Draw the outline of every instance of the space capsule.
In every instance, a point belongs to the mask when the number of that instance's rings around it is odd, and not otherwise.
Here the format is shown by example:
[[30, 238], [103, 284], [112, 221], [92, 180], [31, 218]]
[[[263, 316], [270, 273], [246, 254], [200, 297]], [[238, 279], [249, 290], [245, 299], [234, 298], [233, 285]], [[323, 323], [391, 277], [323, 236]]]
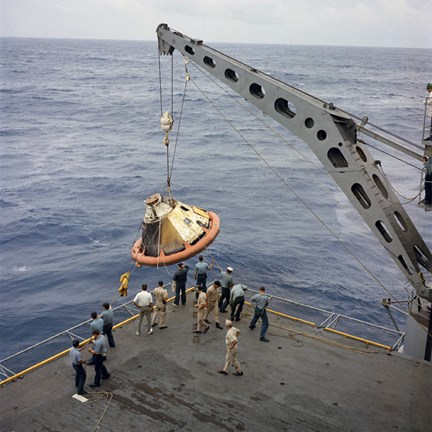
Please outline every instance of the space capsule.
[[137, 266], [152, 266], [171, 265], [186, 260], [203, 251], [215, 240], [220, 230], [220, 218], [214, 213], [195, 206], [191, 206], [180, 202], [172, 198], [156, 193], [145, 200], [146, 208], [142, 224], [142, 236], [134, 244], [132, 248], [132, 257]]

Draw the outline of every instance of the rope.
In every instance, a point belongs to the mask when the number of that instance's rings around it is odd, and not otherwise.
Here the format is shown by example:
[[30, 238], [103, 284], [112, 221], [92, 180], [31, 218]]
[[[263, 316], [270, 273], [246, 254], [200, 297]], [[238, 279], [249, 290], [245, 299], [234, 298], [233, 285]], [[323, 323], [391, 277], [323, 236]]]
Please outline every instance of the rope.
[[175, 142], [174, 147], [173, 155], [171, 163], [171, 168], [169, 172], [168, 179], [170, 185], [171, 181], [173, 170], [176, 153], [180, 130], [183, 113], [185, 100], [188, 81], [190, 80], [189, 74], [187, 68], [187, 63], [185, 62], [186, 79], [185, 80], [183, 93], [180, 111], [178, 124]]
[[95, 403], [103, 399], [108, 399], [107, 405], [106, 406], [103, 412], [98, 421], [93, 429], [93, 432], [94, 432], [98, 429], [99, 429], [101, 423], [110, 405], [113, 398], [113, 393], [111, 392], [91, 392], [90, 396], [88, 397], [87, 397], [89, 405], [90, 404]]
[[173, 61], [174, 57], [175, 56], [171, 55], [171, 113], [174, 113], [174, 101], [173, 103], [174, 97], [174, 63]]
[[[268, 334], [277, 337], [292, 338], [300, 344], [300, 340], [293, 337], [300, 335], [335, 347], [365, 355], [370, 356], [377, 353], [378, 355], [379, 351], [367, 351], [352, 347], [336, 342], [317, 336], [311, 334], [306, 332], [295, 331], [287, 327], [282, 326], [273, 324], [270, 324], [271, 327], [275, 327], [290, 333], [288, 336], [268, 332]], [[290, 342], [290, 344], [296, 347], [301, 347], [305, 344], [303, 343], [300, 345], [295, 345]]]
[[409, 166], [418, 170], [422, 170], [419, 167], [396, 156], [377, 147], [363, 140], [359, 139], [358, 138], [358, 142], [359, 142], [384, 154], [405, 164]]
[[[417, 199], [421, 195], [421, 191], [411, 198], [410, 197], [406, 197], [396, 190], [390, 182], [381, 164], [379, 164], [379, 168], [383, 175], [386, 182], [387, 186], [395, 192], [395, 194], [399, 196], [406, 201], [402, 203], [394, 202], [383, 196], [384, 199], [388, 202], [395, 205], [405, 205], [410, 203]], [[378, 148], [362, 140], [357, 140], [363, 144], [394, 158], [416, 169], [421, 171], [422, 169], [393, 155]]]
[[[385, 133], [386, 135], [391, 136], [398, 139], [399, 140], [408, 144], [415, 148], [420, 150], [424, 150], [425, 149], [421, 146], [411, 141], [392, 132], [384, 129], [378, 126], [373, 124], [368, 121], [367, 125], [371, 126], [376, 129], [380, 131]], [[341, 111], [358, 120], [363, 123], [363, 118], [361, 118], [353, 114], [346, 111]]]
[[[383, 175], [386, 182], [387, 186], [391, 189], [398, 195], [405, 200], [407, 200], [403, 203], [400, 204], [404, 205], [407, 204], [415, 200], [420, 196], [421, 192], [420, 192], [413, 197], [411, 198], [403, 196], [400, 192], [397, 191], [389, 181], [388, 178], [381, 165], [379, 165], [381, 171]], [[387, 198], [383, 197], [387, 200], [386, 201], [391, 203], [392, 204], [398, 205], [400, 203], [396, 202], [393, 202]]]
[[170, 169], [169, 150], [169, 146], [168, 131], [166, 134], [166, 141], [167, 139], [166, 148], [166, 162], [167, 188], [170, 192]]
[[162, 85], [161, 66], [161, 54], [159, 50], [158, 51], [158, 63], [159, 81], [159, 90], [160, 108], [160, 116], [162, 116], [163, 112], [163, 108], [162, 89]]
[[159, 266], [159, 261], [160, 255], [161, 249], [160, 251], [161, 239], [161, 230], [162, 232], [161, 225], [161, 219], [159, 219], [158, 224], [158, 252], [157, 269]]

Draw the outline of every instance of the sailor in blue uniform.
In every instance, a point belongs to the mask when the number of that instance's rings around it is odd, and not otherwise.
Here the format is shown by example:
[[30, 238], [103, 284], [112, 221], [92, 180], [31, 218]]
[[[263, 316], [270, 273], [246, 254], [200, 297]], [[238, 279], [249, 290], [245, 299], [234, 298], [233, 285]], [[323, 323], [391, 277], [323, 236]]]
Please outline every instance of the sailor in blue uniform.
[[99, 318], [102, 318], [103, 322], [103, 334], [107, 337], [108, 341], [110, 347], [113, 348], [115, 347], [115, 343], [112, 331], [113, 327], [113, 310], [110, 304], [109, 303], [105, 303], [103, 304], [104, 310], [99, 316]]
[[84, 385], [86, 380], [86, 372], [84, 366], [83, 366], [86, 362], [83, 360], [81, 352], [82, 349], [79, 347], [80, 341], [76, 338], [73, 342], [73, 346], [70, 351], [69, 355], [74, 369], [76, 373], [75, 378], [75, 387], [77, 387], [77, 392], [79, 395], [83, 395], [87, 393], [84, 389]]
[[173, 275], [173, 281], [175, 285], [175, 299], [173, 305], [178, 307], [180, 300], [181, 296], [181, 301], [184, 306], [186, 302], [186, 292], [187, 274], [190, 268], [188, 265], [184, 265], [183, 263], [179, 263], [177, 272]]
[[199, 259], [199, 261], [195, 266], [194, 277], [196, 280], [196, 286], [201, 285], [202, 287], [202, 291], [205, 293], [207, 290], [206, 282], [207, 278], [207, 271], [211, 270], [213, 266], [214, 261], [212, 258], [212, 262], [208, 265], [204, 260], [204, 258], [201, 254], [198, 259]]
[[106, 343], [106, 338], [97, 329], [93, 331], [94, 342], [93, 340], [93, 348], [88, 350], [94, 355], [95, 363], [95, 374], [94, 383], [89, 385], [91, 387], [99, 387], [101, 383], [100, 384], [100, 379], [107, 379], [111, 376], [103, 363], [106, 359], [107, 350]]
[[248, 327], [252, 330], [256, 327], [256, 323], [260, 317], [262, 322], [260, 336], [260, 341], [264, 342], [268, 342], [270, 341], [266, 338], [266, 334], [269, 324], [266, 309], [269, 303], [270, 298], [266, 295], [265, 291], [265, 287], [260, 287], [259, 292], [252, 297], [251, 302], [255, 307], [254, 315]]

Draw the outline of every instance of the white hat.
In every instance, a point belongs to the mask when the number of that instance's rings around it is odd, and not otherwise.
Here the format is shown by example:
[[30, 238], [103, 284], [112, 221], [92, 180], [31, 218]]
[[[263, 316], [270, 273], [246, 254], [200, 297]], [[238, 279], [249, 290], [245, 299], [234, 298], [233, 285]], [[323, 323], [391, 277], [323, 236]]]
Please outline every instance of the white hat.
[[225, 326], [227, 327], [232, 326], [232, 321], [228, 320], [225, 321]]
[[232, 272], [235, 270], [231, 267], [227, 267], [227, 271]]

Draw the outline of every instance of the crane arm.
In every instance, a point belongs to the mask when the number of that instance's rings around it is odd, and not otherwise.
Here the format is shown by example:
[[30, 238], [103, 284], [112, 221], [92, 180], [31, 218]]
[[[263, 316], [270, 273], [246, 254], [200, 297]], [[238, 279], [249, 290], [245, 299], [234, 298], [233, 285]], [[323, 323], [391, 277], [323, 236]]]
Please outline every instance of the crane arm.
[[[159, 50], [161, 54], [172, 55], [175, 49], [258, 108], [265, 114], [274, 119], [306, 143], [320, 160], [324, 166], [349, 199], [414, 288], [420, 297], [432, 301], [432, 289], [426, 285], [422, 272], [426, 270], [432, 273], [432, 254], [404, 209], [380, 168], [380, 162], [373, 159], [368, 150], [357, 137], [359, 131], [365, 129], [364, 124], [359, 124], [347, 113], [338, 108], [224, 54], [205, 45], [202, 41], [193, 39], [171, 29], [165, 24], [160, 24], [157, 29]], [[421, 155], [414, 153], [409, 155], [421, 160]]]

